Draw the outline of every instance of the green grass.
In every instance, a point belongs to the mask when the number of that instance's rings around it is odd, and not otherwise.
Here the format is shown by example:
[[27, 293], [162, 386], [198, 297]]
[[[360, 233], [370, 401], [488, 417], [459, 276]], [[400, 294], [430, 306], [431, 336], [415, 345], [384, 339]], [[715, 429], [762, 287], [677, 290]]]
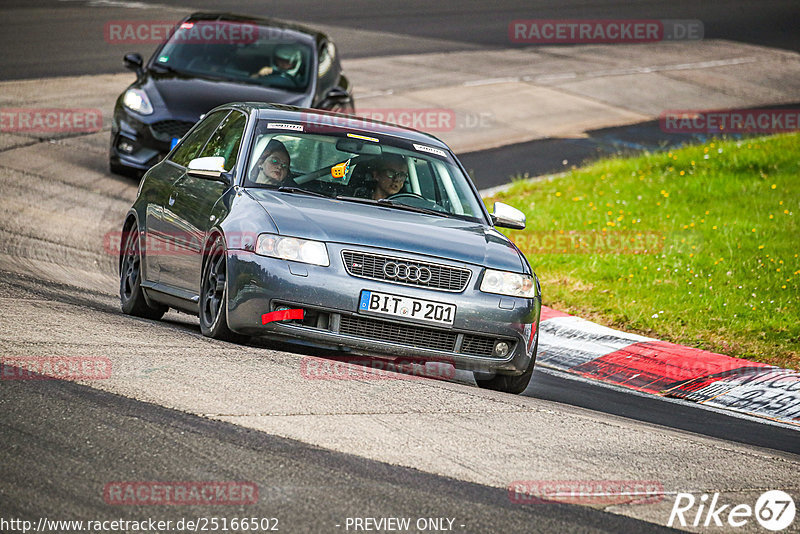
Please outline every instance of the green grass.
[[[485, 200], [490, 207], [494, 200], [505, 202], [523, 211], [529, 220], [525, 232], [507, 232], [526, 254], [541, 281], [545, 305], [623, 329], [716, 352], [795, 369], [800, 368], [800, 196], [800, 135], [795, 134], [736, 141], [715, 141], [662, 153], [651, 153], [636, 157], [604, 160], [547, 181], [518, 181], [507, 191]], [[568, 253], [577, 241], [553, 243], [553, 236], [569, 236], [573, 230], [585, 238], [602, 231], [610, 237], [624, 236], [639, 253], [615, 253], [617, 246], [593, 241], [584, 246], [582, 254]]]

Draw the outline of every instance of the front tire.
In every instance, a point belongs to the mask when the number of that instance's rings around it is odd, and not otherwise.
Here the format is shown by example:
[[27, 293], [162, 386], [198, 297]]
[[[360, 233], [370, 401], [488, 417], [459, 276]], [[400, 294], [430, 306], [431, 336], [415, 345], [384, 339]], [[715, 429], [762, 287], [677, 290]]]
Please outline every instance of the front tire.
[[228, 326], [226, 313], [227, 307], [227, 255], [223, 239], [217, 236], [207, 254], [203, 269], [199, 307], [199, 315], [201, 331], [203, 335], [214, 339], [237, 342], [242, 341], [245, 337], [231, 331]]
[[496, 374], [495, 376], [489, 379], [481, 379], [475, 378], [478, 386], [482, 388], [513, 394], [521, 394], [528, 386], [532, 377], [538, 350], [538, 332], [536, 338], [536, 340], [530, 363], [526, 369], [522, 374], [517, 376]]
[[135, 222], [123, 233], [120, 268], [120, 300], [123, 313], [139, 317], [158, 320], [169, 310], [166, 306], [152, 306], [146, 301], [141, 284], [141, 268], [142, 264], [138, 230]]

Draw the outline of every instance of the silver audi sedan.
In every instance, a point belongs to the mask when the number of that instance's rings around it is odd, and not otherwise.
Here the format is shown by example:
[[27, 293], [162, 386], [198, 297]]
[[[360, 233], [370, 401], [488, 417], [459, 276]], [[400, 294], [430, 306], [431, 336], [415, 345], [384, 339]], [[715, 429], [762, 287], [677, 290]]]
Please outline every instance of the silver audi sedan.
[[490, 214], [461, 164], [445, 144], [426, 133], [355, 117], [276, 105], [235, 102], [213, 109], [182, 138], [165, 159], [144, 174], [137, 198], [126, 217], [120, 241], [120, 297], [124, 313], [159, 319], [169, 307], [198, 315], [202, 333], [213, 338], [233, 340], [254, 336], [301, 342], [371, 357], [450, 363], [456, 368], [473, 371], [480, 387], [520, 394], [529, 384], [536, 357], [541, 300], [540, 284], [524, 254], [495, 227], [524, 229], [525, 215], [511, 207], [497, 202]]

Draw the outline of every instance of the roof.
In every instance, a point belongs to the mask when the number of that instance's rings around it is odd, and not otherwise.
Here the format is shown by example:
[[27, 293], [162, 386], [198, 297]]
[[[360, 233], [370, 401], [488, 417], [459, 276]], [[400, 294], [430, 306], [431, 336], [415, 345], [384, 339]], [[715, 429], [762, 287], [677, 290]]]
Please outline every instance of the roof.
[[218, 12], [197, 12], [188, 16], [185, 20], [189, 21], [210, 20], [214, 20], [247, 23], [262, 26], [289, 30], [306, 36], [317, 41], [323, 38], [329, 40], [327, 35], [317, 30], [305, 26], [269, 18]]
[[244, 110], [257, 113], [259, 118], [313, 124], [343, 131], [370, 133], [399, 138], [414, 142], [418, 142], [450, 151], [449, 147], [435, 136], [406, 127], [382, 122], [356, 116], [313, 109], [302, 108], [277, 104], [270, 104], [258, 102], [240, 102], [226, 105], [234, 105]]

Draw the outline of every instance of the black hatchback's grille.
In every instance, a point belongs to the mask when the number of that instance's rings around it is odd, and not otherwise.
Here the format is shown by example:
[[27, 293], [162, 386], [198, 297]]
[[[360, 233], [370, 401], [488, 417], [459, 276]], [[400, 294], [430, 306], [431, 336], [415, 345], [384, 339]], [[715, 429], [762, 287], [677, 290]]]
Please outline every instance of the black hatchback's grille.
[[418, 286], [447, 291], [459, 292], [465, 289], [471, 275], [471, 271], [467, 269], [454, 267], [387, 256], [350, 251], [343, 251], [342, 255], [345, 267], [349, 274], [355, 276], [407, 285]]
[[383, 321], [342, 315], [340, 326], [340, 333], [374, 340], [390, 342], [422, 348], [450, 352], [454, 351], [457, 334], [416, 326], [392, 323]]
[[153, 123], [151, 127], [155, 136], [160, 139], [165, 140], [170, 140], [173, 138], [182, 138], [194, 124], [193, 122], [174, 120], [165, 120], [159, 122]]

